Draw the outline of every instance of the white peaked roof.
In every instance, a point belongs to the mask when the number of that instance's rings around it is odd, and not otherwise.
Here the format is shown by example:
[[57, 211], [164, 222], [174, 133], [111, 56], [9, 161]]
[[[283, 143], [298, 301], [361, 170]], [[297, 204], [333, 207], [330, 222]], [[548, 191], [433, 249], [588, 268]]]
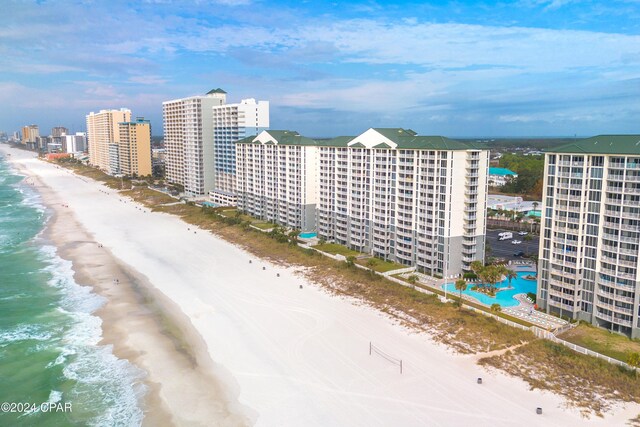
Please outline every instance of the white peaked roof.
[[386, 144], [390, 147], [395, 149], [397, 147], [397, 143], [394, 142], [385, 136], [377, 130], [373, 128], [368, 129], [368, 130], [356, 137], [347, 144], [348, 146], [352, 146], [357, 144], [361, 144], [367, 148], [372, 148], [382, 143]]

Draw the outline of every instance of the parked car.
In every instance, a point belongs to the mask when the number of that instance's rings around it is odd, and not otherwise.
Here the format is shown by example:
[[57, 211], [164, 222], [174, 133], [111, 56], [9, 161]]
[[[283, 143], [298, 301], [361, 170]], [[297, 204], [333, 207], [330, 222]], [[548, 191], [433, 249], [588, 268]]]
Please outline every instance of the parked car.
[[513, 240], [511, 243], [515, 245], [523, 243], [521, 241], [517, 240]]
[[524, 236], [528, 235], [528, 232], [525, 231], [521, 231], [517, 233], [519, 234], [517, 235]]
[[520, 257], [524, 256], [524, 251], [518, 251], [514, 253], [515, 258], [516, 257]]

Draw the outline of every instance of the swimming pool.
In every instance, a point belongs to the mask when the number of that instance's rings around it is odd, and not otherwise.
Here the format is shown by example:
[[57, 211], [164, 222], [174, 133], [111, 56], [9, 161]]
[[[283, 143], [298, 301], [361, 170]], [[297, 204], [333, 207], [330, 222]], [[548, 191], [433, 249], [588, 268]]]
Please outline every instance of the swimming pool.
[[[503, 307], [509, 307], [518, 305], [518, 301], [513, 298], [514, 295], [529, 292], [536, 293], [537, 287], [537, 280], [530, 280], [524, 279], [524, 276], [535, 274], [534, 272], [526, 271], [524, 272], [517, 272], [517, 278], [512, 279], [511, 285], [512, 289], [498, 291], [495, 297], [491, 297], [483, 293], [469, 290], [475, 284], [469, 284], [463, 293], [470, 296], [485, 304], [490, 305], [497, 303]], [[456, 290], [453, 282], [446, 285], [446, 291], [458, 296], [460, 292]], [[497, 284], [497, 289], [505, 289], [510, 285], [507, 278], [502, 282]]]
[[317, 233], [315, 232], [308, 232], [304, 233], [300, 233], [299, 236], [300, 238], [309, 239], [317, 237]]

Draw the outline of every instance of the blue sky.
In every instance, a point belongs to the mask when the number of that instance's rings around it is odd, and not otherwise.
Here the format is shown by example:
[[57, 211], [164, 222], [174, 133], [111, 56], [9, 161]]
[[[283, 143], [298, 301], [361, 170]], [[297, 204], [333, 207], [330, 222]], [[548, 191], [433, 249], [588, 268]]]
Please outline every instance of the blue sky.
[[154, 134], [162, 134], [161, 101], [205, 93], [217, 86], [227, 91], [230, 103], [251, 97], [271, 102], [271, 129], [291, 129], [312, 137], [358, 134], [370, 127], [406, 127], [425, 135], [436, 134], [454, 137], [493, 136], [586, 136], [603, 133], [640, 133], [640, 0], [581, 1], [563, 0], [522, 0], [510, 2], [444, 1], [421, 2], [355, 1], [344, 2], [239, 0], [53, 1], [1, 0], [0, 25], [0, 130], [11, 132], [26, 124], [37, 123], [45, 135], [55, 125], [83, 131], [85, 114], [107, 108], [129, 107], [135, 115], [150, 118]]

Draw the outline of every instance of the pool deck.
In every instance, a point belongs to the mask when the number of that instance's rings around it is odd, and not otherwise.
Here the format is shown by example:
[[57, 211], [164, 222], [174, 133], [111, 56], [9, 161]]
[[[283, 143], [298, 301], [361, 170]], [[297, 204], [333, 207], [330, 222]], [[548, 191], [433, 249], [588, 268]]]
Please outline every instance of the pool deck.
[[560, 328], [568, 324], [568, 322], [559, 318], [534, 309], [534, 304], [527, 298], [526, 294], [518, 294], [513, 297], [520, 303], [516, 306], [503, 308], [502, 312], [529, 322], [546, 329], [555, 329]]
[[[509, 307], [503, 307], [501, 311], [506, 314], [523, 320], [547, 330], [554, 330], [566, 326], [568, 322], [552, 315], [533, 309], [534, 304], [529, 301], [525, 293], [514, 295], [514, 299], [518, 300], [518, 305]], [[444, 285], [451, 282], [454, 278], [442, 279], [438, 279], [419, 273], [411, 273], [418, 276], [419, 282], [439, 289], [444, 291]], [[512, 263], [508, 266], [517, 272], [536, 271], [535, 266], [525, 263]], [[490, 306], [480, 301], [472, 296], [462, 294], [463, 299], [489, 308]], [[453, 295], [457, 296], [459, 295], [456, 291]]]

